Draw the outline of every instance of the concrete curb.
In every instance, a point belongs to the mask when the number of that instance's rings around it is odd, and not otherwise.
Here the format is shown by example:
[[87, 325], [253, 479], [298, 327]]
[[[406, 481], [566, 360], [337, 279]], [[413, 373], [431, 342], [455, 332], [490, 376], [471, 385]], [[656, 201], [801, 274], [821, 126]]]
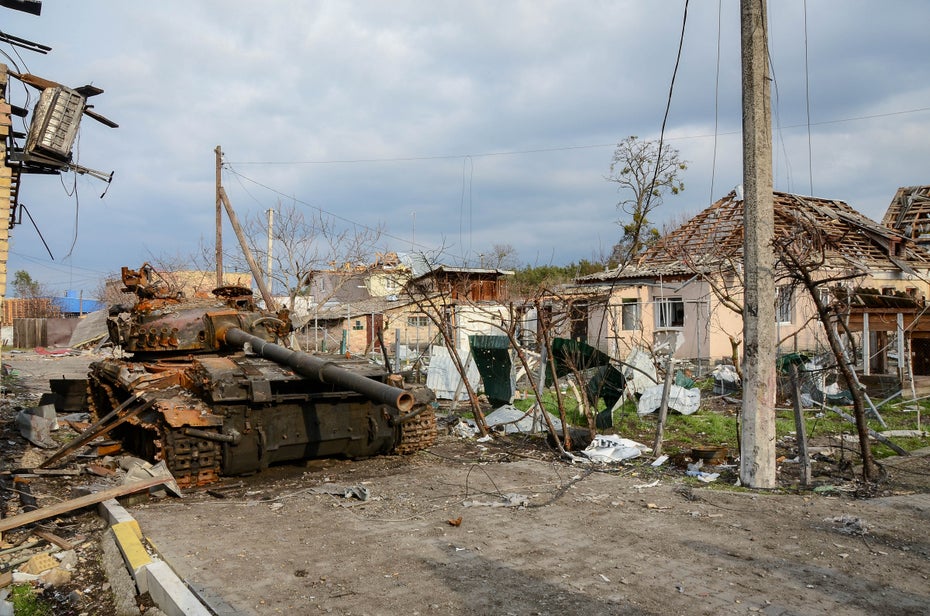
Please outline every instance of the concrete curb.
[[149, 555], [142, 542], [143, 535], [137, 521], [114, 498], [98, 504], [98, 509], [101, 516], [108, 522], [129, 573], [132, 577], [140, 594], [148, 592], [158, 608], [168, 616], [212, 616], [212, 612], [205, 607], [164, 560], [153, 558]]

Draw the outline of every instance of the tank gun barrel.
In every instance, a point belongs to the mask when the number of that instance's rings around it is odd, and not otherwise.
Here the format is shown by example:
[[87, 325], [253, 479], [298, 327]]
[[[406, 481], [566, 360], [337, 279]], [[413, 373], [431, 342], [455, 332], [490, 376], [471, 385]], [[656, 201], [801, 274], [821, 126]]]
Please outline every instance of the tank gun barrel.
[[408, 391], [379, 382], [341, 367], [336, 364], [309, 354], [292, 350], [250, 334], [236, 327], [230, 327], [218, 333], [218, 337], [227, 344], [240, 347], [247, 343], [251, 345], [253, 352], [262, 357], [291, 368], [295, 373], [327, 383], [338, 385], [360, 393], [375, 401], [390, 405], [405, 413], [411, 410], [414, 405], [414, 396]]

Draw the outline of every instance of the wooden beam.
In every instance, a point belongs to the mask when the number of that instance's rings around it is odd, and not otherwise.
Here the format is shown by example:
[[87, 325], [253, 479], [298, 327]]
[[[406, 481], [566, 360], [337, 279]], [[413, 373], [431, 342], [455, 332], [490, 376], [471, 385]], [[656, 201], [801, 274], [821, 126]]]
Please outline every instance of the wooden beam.
[[171, 482], [174, 477], [167, 475], [142, 480], [133, 483], [115, 487], [45, 507], [32, 511], [0, 520], [0, 532], [3, 532], [52, 517], [64, 514], [117, 497], [127, 495]]

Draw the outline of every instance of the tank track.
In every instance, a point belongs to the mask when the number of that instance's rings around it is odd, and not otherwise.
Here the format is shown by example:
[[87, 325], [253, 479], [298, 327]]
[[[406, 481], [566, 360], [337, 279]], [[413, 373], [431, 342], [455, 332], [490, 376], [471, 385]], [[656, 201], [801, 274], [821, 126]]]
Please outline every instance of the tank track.
[[217, 442], [186, 435], [175, 429], [166, 429], [162, 424], [161, 454], [179, 486], [184, 487], [202, 486], [219, 480], [222, 458], [221, 445]]
[[434, 443], [437, 436], [437, 422], [435, 413], [432, 408], [428, 408], [411, 420], [401, 424], [399, 439], [393, 451], [395, 454], [404, 455], [411, 454], [429, 447]]
[[[133, 421], [119, 427], [130, 434], [123, 440], [136, 445], [128, 447], [156, 461], [164, 460], [179, 487], [186, 488], [206, 485], [218, 481], [221, 475], [222, 455], [221, 443], [184, 434], [182, 430], [170, 427], [159, 417], [153, 421]], [[434, 409], [428, 408], [399, 427], [398, 441], [391, 453], [406, 455], [431, 447], [437, 436], [437, 422]], [[93, 422], [97, 420], [122, 402], [111, 384], [93, 378], [88, 386], [89, 409]]]
[[[218, 481], [220, 476], [222, 456], [220, 443], [183, 434], [180, 430], [171, 428], [163, 421], [159, 419], [154, 422], [145, 422], [137, 421], [124, 427], [132, 433], [131, 440], [140, 445], [139, 449], [146, 450], [155, 461], [164, 460], [179, 487], [184, 488], [204, 485]], [[99, 395], [105, 396], [108, 407], [103, 414], [119, 405], [120, 401], [111, 385], [100, 380], [88, 385], [89, 410], [93, 422], [100, 418], [102, 409], [98, 408]], [[94, 391], [95, 384], [100, 390]]]

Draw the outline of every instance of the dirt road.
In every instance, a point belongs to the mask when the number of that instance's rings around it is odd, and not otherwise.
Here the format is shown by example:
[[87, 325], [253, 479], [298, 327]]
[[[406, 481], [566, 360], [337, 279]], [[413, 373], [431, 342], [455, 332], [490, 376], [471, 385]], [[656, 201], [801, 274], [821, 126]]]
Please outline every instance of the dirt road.
[[[923, 456], [882, 461], [885, 474], [876, 498], [858, 499], [841, 483], [836, 491], [768, 494], [702, 484], [667, 466], [657, 471], [645, 461], [610, 470], [556, 462], [543, 442], [501, 438], [487, 444], [445, 436], [431, 449], [406, 458], [388, 457], [357, 461], [317, 461], [305, 466], [280, 467], [252, 477], [227, 479], [211, 493], [204, 489], [188, 492], [183, 499], [166, 499], [128, 507], [168, 562], [222, 614], [600, 615], [743, 614], [930, 614], [928, 521], [930, 517], [930, 458]], [[85, 374], [88, 357], [54, 358], [19, 353], [11, 358], [22, 383], [37, 398], [52, 376]], [[11, 430], [3, 454], [10, 468], [25, 466]], [[367, 488], [369, 500], [332, 494], [347, 489], [362, 496]]]
[[[930, 612], [930, 585], [928, 581], [930, 495], [910, 494], [861, 500], [845, 495], [759, 494], [692, 485], [680, 477], [658, 477], [648, 465], [604, 473], [547, 459], [547, 453], [509, 444], [488, 446], [446, 437], [431, 450], [407, 459], [385, 458], [274, 470], [216, 498], [204, 492], [132, 508], [144, 531], [181, 575], [215, 601], [217, 612], [263, 614], [506, 614], [529, 615], [606, 614], [925, 614]], [[333, 487], [363, 486], [371, 492], [368, 502], [329, 494]], [[926, 457], [906, 462], [908, 478], [930, 474]]]

